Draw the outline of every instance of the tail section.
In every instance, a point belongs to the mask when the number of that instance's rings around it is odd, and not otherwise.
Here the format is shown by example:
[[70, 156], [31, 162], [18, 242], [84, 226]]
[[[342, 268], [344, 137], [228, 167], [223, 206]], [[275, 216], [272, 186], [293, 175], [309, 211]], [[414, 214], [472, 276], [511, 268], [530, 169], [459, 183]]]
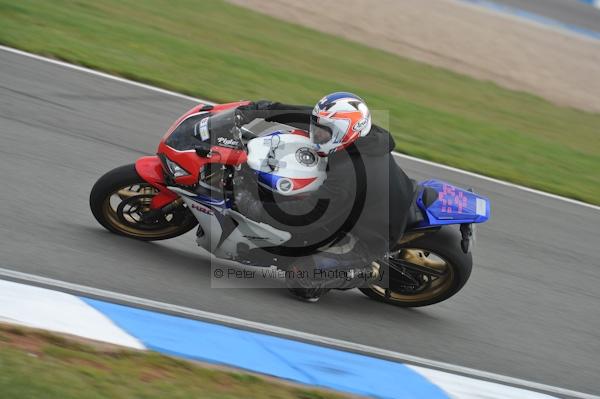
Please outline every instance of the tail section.
[[435, 226], [453, 224], [459, 224], [482, 223], [488, 220], [490, 216], [490, 203], [488, 199], [482, 196], [467, 190], [462, 189], [445, 182], [436, 180], [428, 180], [420, 183], [421, 189], [417, 198], [417, 205], [422, 210], [425, 215], [427, 220], [423, 221], [419, 227]]

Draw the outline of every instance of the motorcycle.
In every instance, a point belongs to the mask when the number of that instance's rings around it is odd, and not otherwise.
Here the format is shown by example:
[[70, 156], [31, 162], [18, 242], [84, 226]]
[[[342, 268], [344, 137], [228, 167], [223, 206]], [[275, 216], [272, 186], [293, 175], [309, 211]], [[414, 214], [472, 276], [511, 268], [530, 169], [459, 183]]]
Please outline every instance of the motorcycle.
[[[214, 105], [198, 104], [176, 120], [161, 140], [156, 155], [141, 157], [133, 164], [118, 167], [103, 175], [93, 186], [90, 196], [90, 207], [97, 221], [108, 230], [123, 236], [146, 241], [170, 239], [186, 233], [197, 226], [197, 244], [216, 257], [256, 266], [286, 268], [277, 264], [276, 251], [266, 252], [272, 256], [258, 260], [251, 255], [258, 249], [282, 247], [291, 237], [290, 233], [250, 219], [236, 211], [234, 200], [234, 181], [236, 174], [245, 166], [254, 171], [260, 185], [282, 196], [294, 196], [315, 190], [326, 178], [327, 157], [321, 157], [312, 149], [306, 132], [293, 126], [260, 129], [236, 126], [235, 109], [248, 101]], [[379, 285], [375, 282], [359, 289], [374, 300], [404, 307], [419, 307], [441, 302], [455, 294], [467, 283], [472, 267], [472, 248], [475, 238], [475, 224], [487, 221], [490, 215], [490, 201], [483, 196], [438, 180], [428, 180], [414, 184], [414, 200], [409, 212], [406, 230], [400, 241], [394, 244], [387, 255], [376, 262], [389, 271], [387, 284]]]

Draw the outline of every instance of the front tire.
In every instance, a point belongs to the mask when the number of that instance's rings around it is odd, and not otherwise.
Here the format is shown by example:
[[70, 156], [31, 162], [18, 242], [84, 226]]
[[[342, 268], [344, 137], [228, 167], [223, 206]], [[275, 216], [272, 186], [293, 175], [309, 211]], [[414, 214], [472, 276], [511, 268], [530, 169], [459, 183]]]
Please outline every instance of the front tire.
[[430, 305], [444, 301], [457, 293], [466, 283], [471, 273], [472, 267], [472, 258], [471, 253], [464, 254], [460, 245], [461, 235], [456, 226], [445, 226], [436, 232], [426, 234], [421, 237], [403, 244], [393, 252], [393, 256], [408, 262], [433, 268], [439, 271], [441, 275], [434, 277], [421, 274], [411, 270], [403, 270], [402, 273], [394, 269], [389, 268], [389, 288], [382, 287], [375, 285], [359, 289], [366, 295], [378, 301], [402, 307], [418, 307]]
[[182, 204], [168, 213], [151, 219], [143, 218], [150, 210], [150, 203], [153, 196], [157, 194], [158, 190], [145, 181], [138, 174], [133, 163], [113, 169], [101, 177], [94, 185], [90, 194], [90, 208], [97, 221], [108, 230], [114, 233], [144, 241], [162, 240], [176, 237], [187, 232], [196, 226], [197, 221], [191, 212]]

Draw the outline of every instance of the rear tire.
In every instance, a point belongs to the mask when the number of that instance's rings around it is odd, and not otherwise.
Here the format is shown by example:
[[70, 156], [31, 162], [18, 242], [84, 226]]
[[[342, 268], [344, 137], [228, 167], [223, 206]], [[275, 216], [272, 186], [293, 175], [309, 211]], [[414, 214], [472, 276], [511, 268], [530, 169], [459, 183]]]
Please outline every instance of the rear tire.
[[413, 263], [428, 262], [423, 263], [446, 271], [445, 276], [423, 283], [424, 287], [420, 291], [416, 290], [412, 291], [402, 284], [403, 278], [401, 274], [394, 270], [389, 269], [389, 289], [373, 285], [369, 287], [360, 289], [364, 294], [375, 300], [401, 307], [418, 307], [430, 305], [444, 301], [457, 293], [466, 283], [471, 273], [472, 267], [472, 256], [470, 252], [466, 254], [462, 251], [460, 243], [462, 237], [456, 226], [445, 226], [436, 232], [427, 234], [421, 237], [403, 244], [398, 247], [399, 252], [398, 256]]
[[166, 215], [162, 215], [154, 220], [150, 221], [142, 220], [142, 216], [149, 211], [149, 204], [152, 198], [158, 191], [138, 175], [134, 163], [113, 169], [101, 177], [94, 185], [90, 194], [90, 208], [97, 221], [108, 230], [114, 233], [136, 239], [147, 241], [162, 240], [176, 237], [189, 231], [197, 225], [197, 221], [191, 212], [183, 205], [179, 206]]

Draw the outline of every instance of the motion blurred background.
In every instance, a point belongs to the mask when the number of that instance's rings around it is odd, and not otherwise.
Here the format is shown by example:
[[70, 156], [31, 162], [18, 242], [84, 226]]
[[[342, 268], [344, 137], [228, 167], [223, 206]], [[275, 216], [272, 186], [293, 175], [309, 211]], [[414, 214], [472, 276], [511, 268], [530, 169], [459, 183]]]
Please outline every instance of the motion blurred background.
[[594, 29], [600, 32], [600, 12], [581, 0], [505, 0], [495, 3], [480, 0], [458, 1], [436, 0], [345, 0], [338, 2], [280, 0], [184, 1], [149, 0], [45, 1], [28, 0], [16, 2], [0, 1], [0, 42], [6, 44], [218, 102], [265, 98], [277, 101], [313, 104], [325, 93], [343, 89], [361, 94], [372, 108], [391, 111], [391, 131], [397, 139], [397, 151], [600, 205], [600, 40], [594, 39]]
[[[599, 234], [600, 176], [600, 13], [591, 0], [302, 0], [143, 0], [0, 0], [0, 44], [217, 102], [254, 99], [313, 104], [327, 92], [346, 90], [362, 95], [372, 109], [389, 111], [390, 125], [399, 152], [586, 202], [565, 201], [404, 157], [398, 161], [411, 177], [422, 179], [436, 177], [491, 197], [493, 218], [479, 229], [472, 277], [462, 292], [445, 303], [410, 311], [376, 303], [356, 291], [332, 292], [313, 308], [272, 290], [211, 290], [210, 261], [201, 257], [193, 243], [193, 234], [159, 243], [142, 243], [107, 233], [96, 223], [88, 208], [89, 188], [105, 171], [154, 152], [159, 139], [174, 119], [194, 104], [193, 99], [165, 94], [6, 51], [0, 53], [0, 268], [40, 276], [249, 320], [580, 391], [600, 394]], [[34, 385], [33, 380], [19, 377], [24, 389]], [[26, 359], [22, 370], [34, 373]]]

